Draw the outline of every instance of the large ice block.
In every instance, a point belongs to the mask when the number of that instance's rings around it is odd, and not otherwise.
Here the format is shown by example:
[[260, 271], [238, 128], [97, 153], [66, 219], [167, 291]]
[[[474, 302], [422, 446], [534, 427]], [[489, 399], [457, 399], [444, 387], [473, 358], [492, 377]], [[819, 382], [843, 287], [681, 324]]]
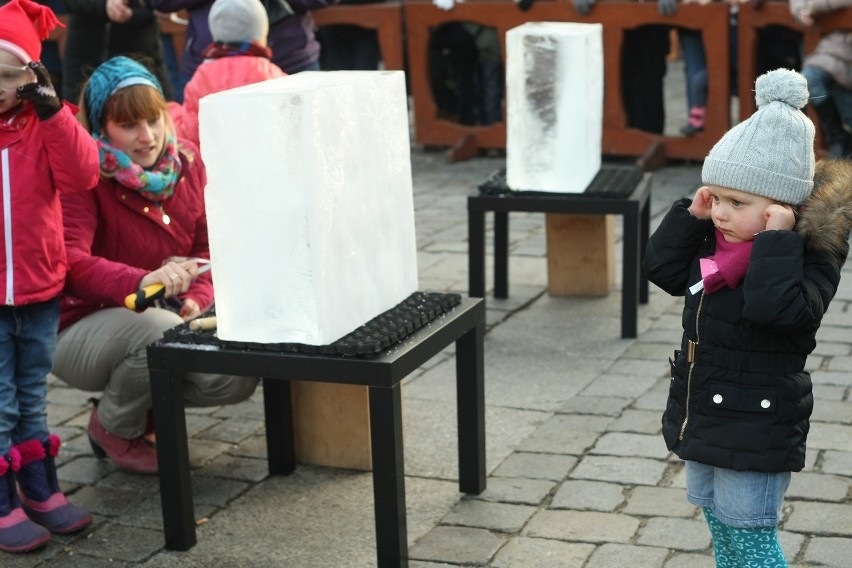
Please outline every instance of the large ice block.
[[294, 342], [315, 345], [331, 343], [402, 301], [418, 289], [407, 101], [403, 72], [395, 71], [335, 72], [304, 72], [207, 96], [200, 101], [200, 141], [208, 176], [206, 200], [219, 338], [230, 340], [267, 343]]
[[507, 168], [507, 184], [511, 189], [577, 193], [583, 192], [600, 168], [603, 107], [603, 63], [602, 26], [598, 24], [547, 22], [530, 22], [511, 29], [506, 34]]

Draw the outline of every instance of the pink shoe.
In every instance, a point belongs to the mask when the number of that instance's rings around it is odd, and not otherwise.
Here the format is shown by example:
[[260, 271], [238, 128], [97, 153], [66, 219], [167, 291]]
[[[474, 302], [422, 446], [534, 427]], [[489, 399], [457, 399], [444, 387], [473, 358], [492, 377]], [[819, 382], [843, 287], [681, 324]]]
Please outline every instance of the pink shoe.
[[147, 444], [142, 436], [130, 440], [119, 437], [107, 431], [101, 424], [95, 407], [92, 411], [87, 431], [91, 446], [96, 457], [100, 458], [109, 457], [118, 468], [126, 471], [143, 474], [158, 474], [157, 455], [153, 448]]

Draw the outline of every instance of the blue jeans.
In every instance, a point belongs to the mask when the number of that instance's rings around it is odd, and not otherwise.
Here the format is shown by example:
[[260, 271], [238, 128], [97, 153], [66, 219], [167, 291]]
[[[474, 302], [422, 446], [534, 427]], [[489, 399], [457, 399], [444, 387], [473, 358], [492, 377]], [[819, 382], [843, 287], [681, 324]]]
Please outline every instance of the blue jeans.
[[0, 306], [0, 456], [6, 455], [12, 445], [31, 439], [46, 440], [48, 436], [46, 416], [47, 396], [47, 375], [51, 369], [56, 343], [59, 318], [59, 298], [45, 302], [16, 307]]
[[743, 528], [776, 527], [785, 494], [790, 482], [791, 472], [772, 473], [748, 471], [738, 471], [706, 465], [691, 461], [685, 461], [688, 501], [696, 506], [709, 508], [717, 519], [729, 527]]
[[682, 28], [678, 30], [685, 68], [687, 104], [689, 108], [706, 106], [707, 98], [707, 85], [708, 79], [705, 52], [700, 31]]
[[852, 127], [852, 92], [838, 84], [830, 74], [821, 68], [812, 66], [804, 66], [801, 72], [807, 81], [809, 94], [809, 102], [815, 106], [821, 106], [825, 104], [833, 104], [837, 109], [843, 124]]

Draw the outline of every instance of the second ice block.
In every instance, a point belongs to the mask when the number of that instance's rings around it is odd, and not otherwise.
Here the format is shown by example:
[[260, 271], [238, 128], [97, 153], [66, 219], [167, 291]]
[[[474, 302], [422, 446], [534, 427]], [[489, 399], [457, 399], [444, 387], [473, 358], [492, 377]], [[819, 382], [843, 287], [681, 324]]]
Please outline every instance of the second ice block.
[[511, 29], [506, 33], [507, 67], [507, 184], [511, 189], [578, 193], [583, 192], [600, 168], [603, 107], [603, 64], [602, 25], [596, 24], [549, 22], [531, 22]]
[[200, 140], [208, 175], [206, 199], [219, 337], [228, 340], [268, 343], [293, 342], [315, 345], [329, 344], [397, 304], [418, 289], [407, 104], [403, 72], [392, 71], [361, 72], [305, 72], [204, 97], [200, 105]]

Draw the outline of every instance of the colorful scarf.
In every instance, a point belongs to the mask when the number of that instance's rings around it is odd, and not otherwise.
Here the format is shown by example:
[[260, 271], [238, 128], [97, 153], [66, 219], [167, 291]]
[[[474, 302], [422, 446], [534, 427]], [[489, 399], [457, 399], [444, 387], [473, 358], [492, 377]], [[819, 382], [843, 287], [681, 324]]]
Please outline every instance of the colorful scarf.
[[272, 54], [271, 49], [254, 41], [236, 42], [222, 42], [218, 41], [209, 45], [201, 54], [203, 59], [215, 59], [232, 56], [243, 55], [261, 57], [271, 60]]
[[181, 169], [181, 164], [174, 135], [168, 134], [163, 154], [151, 168], [147, 169], [132, 161], [128, 155], [110, 145], [106, 138], [102, 136], [95, 138], [99, 151], [101, 173], [104, 177], [116, 179], [123, 186], [136, 191], [147, 199], [156, 202], [166, 199], [172, 195]]
[[709, 294], [719, 290], [726, 286], [733, 289], [742, 284], [748, 267], [753, 241], [735, 243], [727, 242], [721, 232], [716, 229], [715, 233], [716, 241], [716, 250], [712, 256], [700, 259], [700, 265], [705, 293]]

